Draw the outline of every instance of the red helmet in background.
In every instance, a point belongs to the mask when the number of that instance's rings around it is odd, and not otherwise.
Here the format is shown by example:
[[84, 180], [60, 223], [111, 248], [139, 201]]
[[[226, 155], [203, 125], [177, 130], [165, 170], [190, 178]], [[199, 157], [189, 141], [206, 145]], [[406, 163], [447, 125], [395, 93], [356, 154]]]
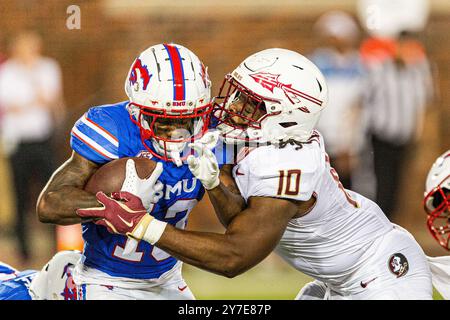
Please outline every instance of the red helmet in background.
[[450, 169], [450, 150], [448, 150], [437, 159], [432, 166], [427, 176], [424, 201], [424, 208], [428, 215], [427, 224], [430, 231], [434, 238], [438, 241], [441, 246], [450, 251]]

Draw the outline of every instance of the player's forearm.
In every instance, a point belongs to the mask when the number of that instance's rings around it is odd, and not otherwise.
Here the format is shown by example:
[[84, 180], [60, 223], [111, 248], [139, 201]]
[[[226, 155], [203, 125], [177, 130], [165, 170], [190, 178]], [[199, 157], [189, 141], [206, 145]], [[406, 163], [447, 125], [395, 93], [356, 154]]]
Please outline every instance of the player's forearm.
[[248, 207], [233, 219], [227, 229], [225, 234], [219, 234], [187, 231], [178, 229], [170, 225], [166, 225], [164, 230], [159, 239], [151, 242], [181, 260], [205, 270], [229, 277], [233, 277], [246, 271], [261, 261], [270, 254], [279, 242], [289, 222], [297, 211], [297, 203], [289, 200], [264, 197], [254, 197], [249, 199]]
[[241, 195], [231, 191], [232, 186], [226, 187], [222, 182], [217, 187], [208, 191], [209, 198], [214, 208], [216, 214], [222, 224], [227, 227], [236, 215], [245, 209], [246, 205], [244, 200]]
[[37, 213], [40, 221], [44, 223], [51, 223], [61, 225], [68, 225], [81, 223], [82, 219], [76, 214], [76, 210], [80, 208], [88, 208], [101, 206], [97, 200], [95, 195], [73, 186], [64, 186], [55, 191], [44, 192], [39, 199], [37, 205]]
[[70, 158], [56, 170], [42, 191], [37, 202], [36, 211], [40, 222], [64, 225], [68, 225], [82, 222], [81, 218], [76, 214], [76, 210], [80, 208], [87, 208], [100, 206], [94, 194], [88, 192], [83, 189], [86, 183], [92, 175], [97, 170], [98, 165], [87, 160], [73, 152]]
[[229, 277], [233, 277], [240, 274], [248, 269], [253, 265], [248, 262], [241, 244], [238, 244], [232, 237], [225, 234], [219, 234], [200, 232], [186, 231], [177, 229], [170, 225], [167, 225], [166, 229], [156, 245], [178, 259], [192, 265], [210, 272]]

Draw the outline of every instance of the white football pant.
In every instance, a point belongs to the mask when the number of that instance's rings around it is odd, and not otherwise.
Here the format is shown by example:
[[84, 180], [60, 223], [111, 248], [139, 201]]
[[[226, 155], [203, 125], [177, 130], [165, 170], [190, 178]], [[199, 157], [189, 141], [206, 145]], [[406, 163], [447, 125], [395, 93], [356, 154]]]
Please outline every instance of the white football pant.
[[[322, 299], [339, 300], [432, 300], [432, 284], [430, 268], [426, 257], [423, 251], [409, 232], [396, 225], [393, 230], [375, 242], [368, 250], [372, 257], [364, 262], [356, 272], [350, 275], [344, 283], [336, 284], [326, 283], [316, 280], [305, 285], [296, 297], [297, 300], [317, 300]], [[388, 262], [398, 253], [406, 257], [407, 266], [402, 273]]]
[[77, 285], [77, 295], [79, 300], [194, 300], [195, 298], [182, 276], [181, 271], [182, 262], [178, 262], [172, 269], [164, 274], [159, 279], [145, 280], [140, 281], [136, 279], [115, 278], [97, 270], [91, 268], [87, 268], [80, 264], [75, 268], [74, 277], [75, 284]]

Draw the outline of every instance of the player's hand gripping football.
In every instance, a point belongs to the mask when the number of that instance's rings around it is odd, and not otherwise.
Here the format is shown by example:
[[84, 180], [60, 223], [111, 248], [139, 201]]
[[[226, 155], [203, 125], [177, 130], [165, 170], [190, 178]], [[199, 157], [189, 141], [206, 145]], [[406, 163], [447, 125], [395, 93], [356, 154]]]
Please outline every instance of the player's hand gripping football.
[[[148, 213], [140, 198], [128, 192], [113, 192], [110, 198], [101, 191], [96, 194], [97, 200], [104, 206], [99, 208], [94, 208], [78, 209], [77, 214], [83, 218], [94, 218], [94, 224], [105, 226], [109, 232], [128, 236], [136, 240], [145, 240], [153, 244], [158, 240], [164, 230], [166, 223], [157, 220]], [[144, 237], [153, 221], [153, 225], [148, 236]]]
[[210, 190], [216, 187], [220, 184], [219, 176], [220, 170], [215, 156], [211, 150], [216, 146], [219, 135], [218, 131], [206, 133], [201, 139], [188, 145], [198, 153], [198, 157], [191, 155], [186, 159], [190, 170], [195, 177], [200, 180], [205, 189]]
[[153, 209], [154, 204], [158, 202], [159, 198], [158, 194], [163, 190], [163, 184], [158, 180], [163, 170], [163, 166], [161, 162], [158, 162], [152, 173], [149, 178], [141, 179], [138, 175], [136, 170], [135, 163], [132, 159], [128, 159], [126, 163], [126, 169], [125, 178], [120, 191], [128, 192], [140, 198], [145, 209], [149, 212]]
[[[101, 191], [96, 194], [97, 200], [104, 206], [100, 208], [92, 208], [78, 209], [77, 213], [80, 217], [94, 219], [94, 224], [105, 226], [109, 232], [126, 235], [136, 240], [141, 240], [147, 230], [149, 224], [154, 218], [146, 213], [151, 211], [159, 199], [159, 194], [163, 188], [163, 184], [158, 179], [163, 170], [162, 163], [157, 163], [150, 177], [142, 180], [137, 173], [134, 160], [130, 159], [126, 163], [126, 167], [125, 178], [121, 188], [121, 192], [112, 193], [110, 198]], [[158, 237], [158, 231], [154, 234]], [[158, 220], [157, 226], [161, 224]]]

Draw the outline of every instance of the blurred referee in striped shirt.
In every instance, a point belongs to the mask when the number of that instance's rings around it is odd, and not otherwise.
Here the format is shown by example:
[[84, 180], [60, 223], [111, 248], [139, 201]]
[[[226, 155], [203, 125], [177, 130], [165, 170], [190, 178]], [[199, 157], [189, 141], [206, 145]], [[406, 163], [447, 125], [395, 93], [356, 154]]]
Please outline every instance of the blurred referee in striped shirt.
[[433, 86], [429, 63], [424, 49], [420, 42], [415, 39], [412, 33], [402, 31], [397, 40], [391, 39], [368, 38], [361, 46], [361, 53], [368, 70], [367, 86], [363, 103], [369, 138], [372, 145], [374, 155], [373, 162], [376, 179], [376, 201], [389, 218], [396, 207], [396, 202], [398, 198], [398, 189], [401, 176], [408, 149], [418, 140], [422, 132], [424, 113], [427, 105], [431, 100], [433, 93]]

